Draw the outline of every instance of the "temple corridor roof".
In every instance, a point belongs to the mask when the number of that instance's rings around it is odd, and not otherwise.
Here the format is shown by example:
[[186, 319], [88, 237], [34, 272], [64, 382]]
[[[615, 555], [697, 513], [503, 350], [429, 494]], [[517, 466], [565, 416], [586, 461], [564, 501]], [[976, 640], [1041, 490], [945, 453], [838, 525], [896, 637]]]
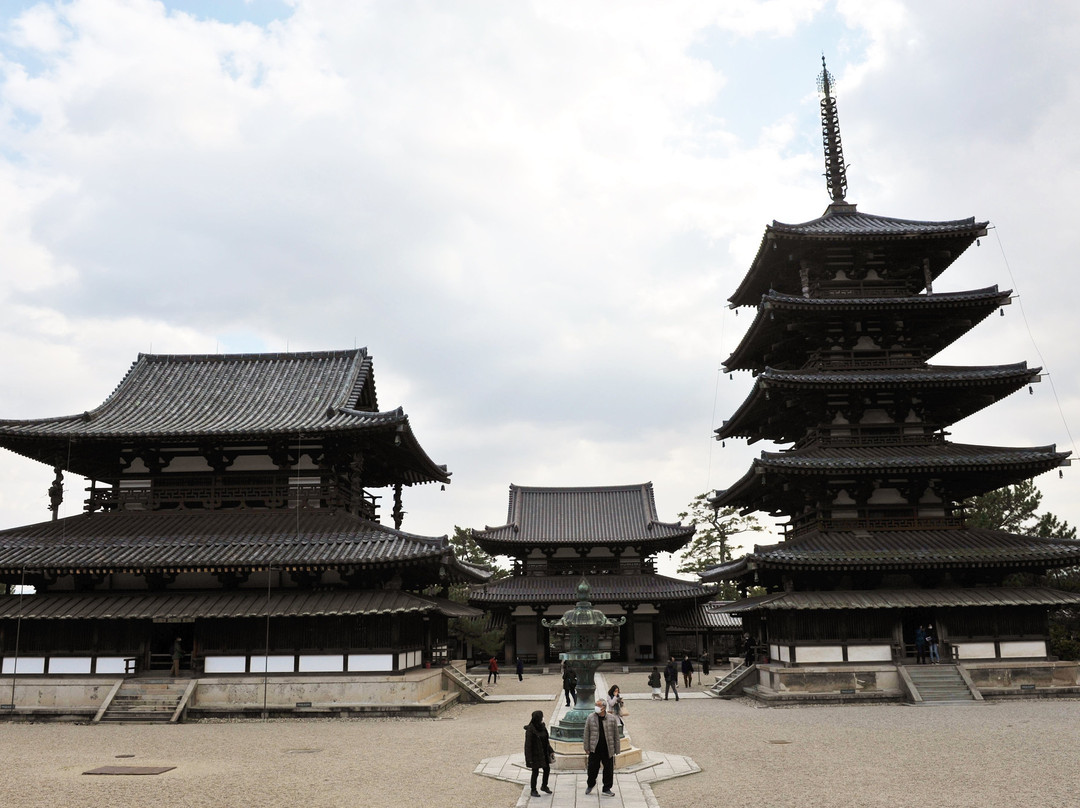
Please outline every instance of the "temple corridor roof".
[[487, 580], [488, 573], [461, 562], [453, 555], [447, 537], [424, 537], [403, 532], [338, 510], [302, 510], [134, 511], [82, 514], [54, 521], [0, 531], [0, 574], [10, 583], [24, 570], [63, 574], [82, 573], [215, 572], [263, 569], [269, 566], [299, 570], [362, 567], [396, 568], [414, 564], [444, 564], [451, 579], [472, 582]]
[[[674, 601], [710, 598], [713, 590], [695, 582], [651, 574], [633, 575], [591, 575], [586, 577], [591, 588], [590, 599], [594, 604]], [[559, 575], [555, 576], [515, 576], [487, 584], [470, 592], [469, 599], [470, 604], [483, 606], [529, 604], [575, 604], [578, 600], [578, 586], [582, 575]]]
[[0, 618], [12, 618], [60, 620], [118, 620], [151, 619], [170, 621], [189, 619], [340, 616], [437, 612], [454, 617], [477, 617], [482, 611], [442, 598], [426, 597], [398, 590], [325, 591], [297, 590], [274, 590], [269, 593], [261, 589], [201, 592], [77, 593], [40, 594], [0, 599]]

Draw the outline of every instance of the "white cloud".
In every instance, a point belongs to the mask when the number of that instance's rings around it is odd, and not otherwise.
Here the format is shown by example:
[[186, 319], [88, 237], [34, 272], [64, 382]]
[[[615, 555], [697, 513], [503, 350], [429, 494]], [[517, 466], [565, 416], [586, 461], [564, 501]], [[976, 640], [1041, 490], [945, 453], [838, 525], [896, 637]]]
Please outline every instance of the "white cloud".
[[[770, 222], [814, 219], [825, 207], [814, 83], [821, 49], [837, 77], [841, 121], [853, 198], [866, 211], [917, 218], [990, 217], [1000, 229], [941, 279], [942, 287], [1016, 285], [1067, 413], [1077, 411], [1071, 348], [1077, 336], [1066, 286], [1073, 247], [1069, 220], [1078, 146], [1066, 135], [1077, 125], [1076, 10], [1058, 4], [1041, 16], [1011, 4], [987, 4], [985, 13], [938, 5], [796, 2], [439, 5], [297, 2], [292, 16], [263, 26], [198, 19], [140, 0], [78, 0], [42, 4], [0, 23], [0, 221], [5, 279], [3, 373], [21, 381], [0, 394], [0, 416], [21, 417], [79, 411], [98, 405], [139, 351], [171, 352], [369, 346], [374, 356], [382, 406], [404, 406], [424, 447], [456, 474], [447, 492], [411, 492], [406, 528], [431, 535], [504, 519], [506, 485], [655, 481], [663, 519], [671, 519], [699, 491], [733, 483], [762, 446], [715, 445], [709, 431], [740, 404], [751, 383], [745, 374], [717, 384], [717, 369], [751, 319], [725, 308]], [[983, 413], [977, 442], [1063, 442], [1047, 387]], [[983, 325], [955, 348], [972, 362], [1037, 361], [1015, 306], [1006, 319]], [[755, 50], [772, 75], [743, 70], [735, 48], [702, 54], [702, 43], [720, 34]], [[754, 98], [787, 86], [780, 117], [763, 114]], [[5, 525], [28, 520], [20, 498], [7, 495], [0, 505]], [[20, 490], [23, 460], [0, 461], [10, 491]], [[1076, 523], [1080, 514], [1067, 496], [1059, 508]]]

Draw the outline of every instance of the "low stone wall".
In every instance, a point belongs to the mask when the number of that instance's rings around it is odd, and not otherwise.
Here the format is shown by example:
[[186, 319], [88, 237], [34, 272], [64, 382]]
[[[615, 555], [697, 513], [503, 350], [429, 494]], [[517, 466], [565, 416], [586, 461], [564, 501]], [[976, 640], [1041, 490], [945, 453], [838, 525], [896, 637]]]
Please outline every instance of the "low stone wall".
[[746, 694], [763, 701], [898, 701], [905, 698], [896, 665], [848, 664], [787, 667], [773, 664], [758, 665], [756, 683], [743, 689]]
[[[442, 669], [417, 670], [395, 675], [235, 675], [200, 678], [186, 712], [188, 718], [262, 715], [264, 711], [274, 716], [301, 715], [435, 715], [458, 700], [458, 692], [444, 690]], [[12, 699], [11, 677], [0, 676], [0, 705], [15, 704], [14, 709], [0, 707], [0, 720], [37, 720], [80, 721], [92, 719], [120, 678], [84, 676], [17, 677]]]
[[67, 676], [16, 676], [13, 692], [11, 676], [0, 676], [0, 705], [14, 705], [14, 707], [0, 707], [0, 719], [9, 718], [16, 720], [66, 720], [70, 721], [87, 720], [94, 717], [112, 689], [122, 677], [110, 676]]
[[1072, 661], [1048, 662], [1039, 661], [1011, 662], [963, 663], [973, 683], [986, 698], [1032, 697], [1080, 694], [1080, 662]]

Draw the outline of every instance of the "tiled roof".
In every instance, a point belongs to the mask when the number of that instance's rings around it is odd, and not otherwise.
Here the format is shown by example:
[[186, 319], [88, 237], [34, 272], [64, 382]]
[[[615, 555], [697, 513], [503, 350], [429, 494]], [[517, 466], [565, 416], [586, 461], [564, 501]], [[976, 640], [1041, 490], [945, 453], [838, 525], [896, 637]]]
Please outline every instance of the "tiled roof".
[[882, 237], [931, 236], [950, 236], [960, 234], [980, 235], [986, 228], [989, 222], [976, 222], [974, 217], [959, 220], [933, 221], [911, 220], [881, 216], [854, 211], [849, 213], [837, 213], [831, 208], [819, 218], [801, 223], [791, 224], [774, 221], [767, 230], [781, 234], [816, 236], [859, 236]]
[[742, 622], [741, 618], [719, 610], [731, 603], [726, 601], [712, 601], [698, 604], [691, 608], [676, 612], [668, 616], [665, 622], [668, 631], [713, 631], [742, 632]]
[[758, 376], [759, 381], [773, 384], [803, 387], [812, 385], [849, 388], [858, 386], [867, 387], [879, 387], [885, 385], [925, 385], [965, 387], [1017, 378], [1027, 379], [1039, 373], [1041, 368], [1028, 369], [1026, 361], [1014, 364], [987, 366], [927, 366], [907, 368], [891, 368], [828, 370], [807, 369], [791, 370], [767, 368]]
[[797, 610], [929, 608], [958, 607], [1035, 606], [1050, 607], [1080, 604], [1080, 594], [1040, 587], [998, 587], [993, 588], [919, 589], [911, 590], [801, 591], [772, 594], [733, 602], [724, 608], [733, 615], [756, 611]]
[[[590, 599], [594, 604], [635, 602], [674, 601], [710, 597], [713, 591], [697, 583], [656, 575], [597, 575], [586, 578], [591, 588]], [[549, 577], [515, 576], [474, 588], [470, 593], [469, 602], [476, 605], [540, 603], [545, 604], [572, 604], [578, 601], [577, 587], [581, 576], [566, 575]]]
[[[783, 356], [769, 359], [770, 366], [802, 366], [809, 351], [820, 348], [821, 339], [808, 336], [811, 325], [823, 328], [836, 323], [857, 322], [854, 316], [876, 310], [904, 319], [911, 347], [930, 357], [967, 332], [997, 308], [1008, 303], [1011, 292], [992, 287], [959, 292], [927, 294], [893, 298], [810, 298], [771, 292], [762, 296], [760, 305], [754, 319], [739, 344], [723, 363], [726, 370], [758, 368], [763, 365], [762, 354], [782, 346]], [[788, 326], [797, 321], [800, 330], [794, 333]]]
[[357, 518], [343, 511], [318, 510], [126, 512], [88, 514], [0, 531], [0, 572], [10, 575], [23, 569], [67, 572], [236, 571], [264, 568], [269, 565], [308, 569], [335, 567], [393, 566], [427, 561], [448, 563], [464, 580], [477, 581], [487, 577], [451, 558], [447, 537], [421, 537]]
[[15, 618], [63, 620], [86, 619], [143, 619], [180, 620], [196, 618], [213, 618], [342, 616], [437, 611], [453, 616], [480, 616], [481, 611], [440, 598], [426, 598], [399, 590], [326, 591], [295, 590], [273, 591], [232, 590], [199, 593], [165, 592], [118, 594], [46, 594], [0, 599], [0, 618]]
[[[898, 389], [917, 391], [927, 409], [927, 419], [947, 426], [993, 403], [1008, 394], [1038, 379], [1041, 368], [1028, 369], [1025, 362], [1015, 364], [981, 367], [924, 366], [918, 367], [826, 370], [812, 369], [784, 370], [767, 367], [756, 377], [752, 391], [736, 411], [716, 432], [718, 439], [739, 436], [756, 439], [765, 438], [779, 442], [795, 441], [804, 433], [807, 425], [805, 413], [812, 407], [788, 407], [778, 413], [775, 403], [769, 399], [770, 391], [781, 390], [791, 401], [812, 402], [834, 390], [878, 390], [891, 393]], [[942, 413], [943, 409], [950, 413], [946, 418]]]
[[480, 544], [548, 545], [577, 544], [607, 545], [624, 543], [635, 544], [663, 543], [676, 549], [690, 539], [694, 532], [694, 527], [658, 521], [652, 483], [622, 486], [551, 488], [510, 485], [508, 524], [474, 531], [473, 535]]
[[852, 531], [811, 531], [772, 545], [757, 546], [742, 558], [708, 570], [701, 575], [702, 580], [711, 582], [736, 579], [755, 569], [787, 569], [836, 571], [845, 570], [877, 570], [963, 568], [1006, 566], [1066, 567], [1080, 564], [1080, 542], [1033, 536], [1023, 536], [1000, 531], [970, 528], [945, 530]]
[[894, 310], [920, 309], [939, 307], [952, 307], [959, 303], [979, 303], [1007, 298], [1011, 295], [1011, 290], [1001, 291], [995, 285], [985, 288], [952, 292], [915, 295], [904, 297], [848, 297], [840, 298], [808, 297], [770, 292], [762, 297], [762, 309], [783, 309], [806, 310], [824, 309], [839, 311], [861, 311], [877, 309]]
[[371, 361], [365, 349], [315, 353], [222, 355], [140, 355], [118, 386], [101, 406], [80, 415], [20, 421], [0, 420], [0, 435], [23, 436], [62, 436], [74, 438], [123, 438], [169, 436], [323, 433], [373, 426], [396, 425], [406, 418], [401, 410], [376, 412]]
[[[0, 445], [42, 462], [54, 464], [56, 457], [68, 458], [69, 470], [97, 479], [101, 461], [91, 447], [117, 441], [175, 441], [297, 439], [378, 435], [384, 460], [366, 483], [374, 487], [397, 483], [450, 482], [446, 466], [436, 465], [418, 444], [403, 409], [378, 412], [371, 359], [363, 348], [328, 352], [219, 355], [140, 355], [113, 393], [97, 408], [77, 415], [29, 420], [0, 420]], [[115, 458], [109, 457], [106, 466], [115, 466]]]
[[892, 270], [897, 271], [921, 265], [913, 256], [920, 255], [931, 257], [931, 275], [936, 278], [979, 237], [986, 234], [987, 222], [976, 222], [974, 218], [935, 222], [900, 219], [857, 212], [852, 205], [828, 207], [823, 216], [807, 222], [791, 224], [774, 221], [766, 230], [752, 264], [730, 300], [733, 305], [756, 305], [761, 295], [771, 288], [789, 287], [798, 290], [798, 259], [805, 255], [820, 255], [821, 251], [834, 247], [850, 246], [861, 249], [876, 245], [887, 245], [892, 254]]
[[1041, 466], [1050, 463], [1054, 466], [1069, 456], [1070, 452], [1056, 452], [1054, 445], [1039, 447], [1005, 447], [957, 444], [944, 442], [920, 446], [812, 447], [777, 453], [763, 452], [755, 464], [763, 467], [799, 472], [841, 471], [876, 472], [891, 471], [984, 470], [988, 466], [1028, 465]]

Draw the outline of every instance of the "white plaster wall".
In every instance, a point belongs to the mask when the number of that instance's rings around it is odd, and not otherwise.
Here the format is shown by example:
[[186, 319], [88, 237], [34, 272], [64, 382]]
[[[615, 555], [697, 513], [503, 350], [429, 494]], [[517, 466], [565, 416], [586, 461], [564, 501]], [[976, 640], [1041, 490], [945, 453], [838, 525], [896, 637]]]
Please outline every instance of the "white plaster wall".
[[91, 672], [91, 657], [55, 657], [50, 659], [49, 674], [87, 674]]
[[13, 658], [4, 658], [1, 673], [6, 674], [18, 673], [16, 674], [40, 674], [44, 673], [45, 661], [45, 657], [20, 657], [17, 659]]
[[348, 656], [348, 669], [352, 672], [386, 672], [393, 670], [393, 658], [391, 654], [353, 654]]
[[204, 660], [204, 671], [208, 674], [235, 673], [242, 673], [246, 672], [246, 657], [242, 656], [207, 656]]
[[796, 651], [796, 659], [799, 664], [827, 663], [843, 661], [843, 651], [842, 646], [797, 646]]
[[959, 659], [992, 659], [996, 658], [995, 648], [993, 642], [964, 642], [960, 643], [952, 643], [957, 650]]
[[884, 644], [882, 645], [848, 645], [848, 661], [853, 662], [888, 662], [892, 660], [891, 646]]
[[1016, 658], [1020, 657], [1027, 658], [1045, 658], [1047, 655], [1046, 645], [1044, 641], [1005, 641], [1000, 643], [1000, 652], [1001, 658]]
[[774, 660], [779, 660], [783, 662], [787, 662], [790, 661], [788, 646], [770, 645], [770, 658]]

